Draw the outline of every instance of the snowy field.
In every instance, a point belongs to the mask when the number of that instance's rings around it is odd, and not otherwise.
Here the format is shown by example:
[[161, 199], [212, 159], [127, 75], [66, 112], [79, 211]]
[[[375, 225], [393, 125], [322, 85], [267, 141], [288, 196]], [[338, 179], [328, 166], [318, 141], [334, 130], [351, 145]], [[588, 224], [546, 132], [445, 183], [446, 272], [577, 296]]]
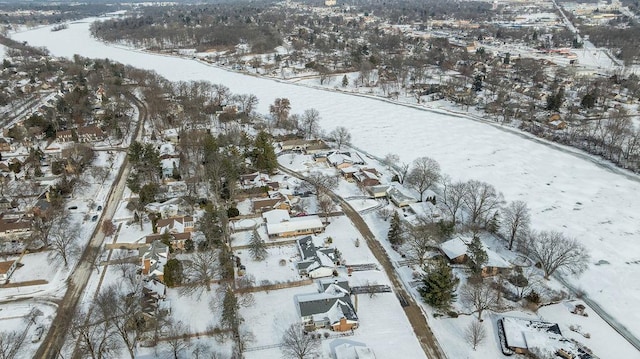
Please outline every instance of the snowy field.
[[572, 282], [601, 304], [636, 335], [640, 335], [640, 313], [632, 309], [640, 300], [640, 264], [634, 263], [640, 259], [640, 185], [636, 176], [625, 175], [584, 155], [576, 155], [572, 150], [534, 140], [509, 129], [492, 126], [452, 114], [432, 112], [393, 104], [383, 100], [339, 94], [230, 72], [190, 60], [150, 54], [107, 46], [89, 37], [88, 22], [71, 24], [66, 31], [52, 32], [46, 27], [12, 35], [18, 41], [28, 41], [31, 45], [48, 47], [54, 55], [69, 57], [77, 53], [87, 57], [108, 58], [138, 67], [153, 70], [173, 81], [207, 79], [227, 85], [235, 93], [254, 93], [260, 100], [258, 111], [267, 112], [268, 105], [277, 97], [290, 98], [293, 113], [299, 113], [309, 108], [316, 108], [322, 114], [321, 126], [328, 131], [339, 125], [351, 130], [354, 145], [378, 156], [394, 151], [406, 162], [420, 156], [430, 156], [440, 163], [443, 171], [455, 179], [477, 179], [491, 183], [504, 193], [507, 200], [525, 200], [531, 208], [534, 228], [561, 231], [578, 239], [590, 248], [592, 256], [590, 269], [579, 279], [569, 278]]

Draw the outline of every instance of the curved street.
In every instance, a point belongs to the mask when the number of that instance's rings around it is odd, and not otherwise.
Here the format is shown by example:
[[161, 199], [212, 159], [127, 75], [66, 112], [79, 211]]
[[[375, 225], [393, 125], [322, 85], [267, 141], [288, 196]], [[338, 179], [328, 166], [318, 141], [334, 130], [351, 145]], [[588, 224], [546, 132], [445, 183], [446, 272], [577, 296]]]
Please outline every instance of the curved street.
[[[421, 308], [415, 301], [413, 297], [406, 291], [396, 272], [395, 268], [386, 252], [375, 237], [366, 223], [357, 211], [342, 198], [332, 191], [328, 191], [334, 201], [340, 204], [343, 212], [350, 220], [359, 232], [378, 261], [382, 266], [391, 282], [394, 292], [402, 302], [402, 307], [427, 358], [432, 359], [442, 359], [447, 358], [427, 322], [426, 317]], [[302, 180], [306, 180], [305, 176], [279, 165], [281, 171], [291, 176], [298, 178]]]

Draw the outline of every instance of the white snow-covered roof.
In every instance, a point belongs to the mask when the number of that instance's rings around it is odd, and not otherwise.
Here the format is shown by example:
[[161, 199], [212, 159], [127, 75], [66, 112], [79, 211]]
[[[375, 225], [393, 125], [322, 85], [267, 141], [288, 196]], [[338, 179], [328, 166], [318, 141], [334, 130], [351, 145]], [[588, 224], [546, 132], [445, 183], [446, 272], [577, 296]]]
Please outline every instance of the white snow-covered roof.
[[300, 231], [307, 230], [324, 228], [322, 222], [319, 216], [313, 215], [314, 216], [297, 217], [291, 218], [287, 220], [277, 223], [271, 223], [267, 222], [267, 231], [269, 235]]
[[268, 224], [271, 223], [279, 223], [281, 222], [290, 220], [290, 216], [288, 211], [287, 210], [279, 209], [275, 209], [262, 213], [262, 216]]
[[449, 259], [453, 259], [458, 257], [467, 253], [467, 244], [459, 237], [450, 240], [442, 243], [440, 246], [441, 249]]
[[345, 343], [339, 345], [334, 348], [335, 356], [336, 359], [376, 359], [375, 355], [372, 349], [363, 345], [353, 345], [349, 343]]
[[512, 264], [507, 261], [503, 258], [497, 253], [490, 249], [483, 242], [483, 246], [487, 254], [488, 258], [487, 262], [485, 266], [489, 267], [504, 268], [511, 268]]
[[563, 338], [559, 328], [557, 324], [553, 323], [538, 321], [533, 321], [524, 319], [509, 317], [503, 317], [502, 320], [506, 342], [509, 347], [524, 348], [540, 348], [542, 349], [559, 348]]

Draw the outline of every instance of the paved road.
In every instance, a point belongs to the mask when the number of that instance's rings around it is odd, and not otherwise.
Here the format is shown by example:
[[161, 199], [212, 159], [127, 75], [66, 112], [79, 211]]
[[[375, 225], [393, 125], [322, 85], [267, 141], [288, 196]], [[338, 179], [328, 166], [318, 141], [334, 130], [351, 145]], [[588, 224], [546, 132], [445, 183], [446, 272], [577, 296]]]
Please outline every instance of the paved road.
[[[56, 359], [64, 345], [66, 337], [70, 329], [70, 324], [84, 290], [93, 271], [95, 262], [105, 238], [100, 226], [97, 224], [88, 245], [85, 249], [77, 266], [68, 279], [68, 289], [60, 303], [58, 310], [51, 327], [34, 357], [39, 358]], [[122, 197], [129, 171], [128, 159], [126, 157], [116, 177], [115, 184], [109, 192], [99, 223], [106, 219], [112, 219]], [[134, 135], [136, 140], [140, 138], [144, 122], [148, 116], [146, 108], [139, 100], [131, 98], [139, 110], [138, 126]]]
[[[378, 261], [383, 267], [388, 277], [390, 278], [393, 289], [400, 301], [404, 311], [428, 359], [438, 359], [446, 357], [429, 326], [425, 316], [420, 307], [409, 293], [405, 289], [402, 282], [398, 276], [392, 262], [385, 251], [358, 212], [343, 199], [331, 191], [332, 199], [340, 204], [345, 215], [349, 218], [365, 240], [368, 246]], [[304, 176], [279, 165], [280, 170], [294, 177], [304, 180]]]

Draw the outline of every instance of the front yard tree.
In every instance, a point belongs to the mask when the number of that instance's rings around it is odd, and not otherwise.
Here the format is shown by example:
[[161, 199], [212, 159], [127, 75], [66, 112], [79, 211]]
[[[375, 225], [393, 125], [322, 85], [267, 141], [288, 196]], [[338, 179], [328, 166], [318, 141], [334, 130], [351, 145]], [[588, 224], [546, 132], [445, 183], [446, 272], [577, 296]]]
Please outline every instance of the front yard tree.
[[138, 335], [141, 331], [139, 317], [141, 310], [140, 301], [136, 299], [141, 295], [139, 288], [126, 288], [119, 283], [111, 285], [103, 290], [98, 297], [96, 302], [96, 306], [103, 318], [110, 318], [111, 323], [113, 330], [121, 342], [118, 347], [125, 346], [131, 359], [135, 358], [134, 350], [137, 344]]
[[72, 225], [65, 221], [61, 221], [56, 223], [49, 234], [49, 247], [55, 255], [59, 256], [63, 261], [65, 267], [66, 267], [71, 256], [75, 254], [79, 251], [79, 247], [76, 241], [80, 233], [80, 229], [78, 225]]
[[420, 157], [413, 161], [413, 167], [407, 176], [406, 181], [409, 187], [417, 191], [420, 195], [419, 201], [422, 202], [424, 193], [426, 191], [432, 186], [440, 180], [440, 165], [434, 160], [428, 157]]
[[585, 246], [584, 246], [575, 239], [566, 237], [561, 233], [553, 231], [548, 232], [542, 231], [540, 232], [532, 232], [528, 237], [526, 246], [530, 256], [539, 263], [544, 272], [544, 278], [548, 280], [552, 274], [558, 271], [568, 271], [573, 274], [578, 275], [584, 272], [587, 268], [589, 260], [589, 254]]
[[462, 199], [463, 203], [469, 214], [469, 223], [473, 225], [478, 225], [480, 221], [488, 219], [487, 215], [498, 209], [503, 202], [503, 195], [495, 189], [495, 187], [485, 182], [474, 180], [467, 181], [466, 190]]
[[90, 358], [106, 358], [113, 357], [118, 351], [117, 334], [114, 332], [109, 318], [103, 318], [100, 311], [95, 310], [91, 312], [91, 317], [87, 318], [88, 313], [81, 311], [76, 313], [73, 318], [71, 331], [74, 338], [78, 338], [77, 345], [78, 352], [81, 357]]
[[472, 345], [474, 352], [477, 347], [486, 337], [486, 331], [482, 323], [478, 321], [472, 321], [465, 331], [465, 338], [468, 343]]
[[276, 156], [273, 145], [269, 136], [266, 132], [262, 131], [256, 136], [254, 147], [254, 151], [253, 156], [254, 160], [254, 164], [258, 170], [264, 171], [270, 174], [274, 172], [278, 165]]
[[338, 186], [338, 180], [335, 176], [331, 176], [323, 174], [319, 172], [310, 173], [305, 179], [306, 184], [312, 187], [316, 194], [324, 193], [332, 190]]
[[318, 198], [318, 206], [322, 214], [323, 213], [325, 217], [325, 223], [329, 224], [328, 219], [331, 213], [335, 210], [336, 206], [336, 205], [330, 195], [326, 193], [321, 193], [317, 196]]
[[24, 341], [20, 340], [21, 336], [18, 332], [14, 331], [9, 332], [0, 332], [0, 358], [5, 359], [11, 359], [16, 355], [18, 350], [21, 346]]
[[281, 350], [285, 358], [296, 359], [304, 359], [316, 354], [320, 348], [320, 341], [313, 335], [304, 332], [301, 323], [293, 323], [283, 333]]
[[390, 228], [388, 234], [388, 239], [390, 243], [394, 245], [398, 245], [402, 244], [402, 225], [400, 217], [397, 211], [395, 211], [391, 219]]
[[425, 257], [431, 248], [433, 248], [438, 245], [442, 238], [439, 226], [425, 217], [417, 218], [417, 223], [405, 223], [405, 231], [404, 240], [409, 252], [410, 257], [417, 260], [421, 266], [424, 264]]
[[526, 203], [518, 200], [510, 203], [503, 209], [504, 225], [509, 245], [509, 250], [512, 250], [514, 242], [520, 239], [528, 232], [530, 223], [530, 213]]
[[338, 148], [339, 151], [343, 145], [349, 145], [351, 142], [351, 135], [347, 128], [343, 126], [338, 126], [332, 131], [331, 131], [329, 135], [331, 139], [335, 142]]
[[435, 264], [424, 268], [425, 272], [421, 279], [421, 284], [418, 290], [425, 303], [426, 303], [437, 309], [447, 309], [456, 298], [455, 292], [459, 279], [455, 277], [450, 266], [443, 260], [437, 260]]
[[478, 320], [482, 322], [482, 315], [483, 311], [491, 309], [497, 306], [499, 298], [497, 292], [482, 280], [478, 280], [470, 282], [461, 287], [461, 297], [464, 302], [474, 308], [474, 311], [478, 313]]
[[469, 257], [470, 265], [469, 263], [471, 269], [474, 274], [479, 274], [482, 272], [482, 268], [487, 264], [488, 260], [488, 256], [486, 251], [479, 237], [477, 236], [473, 236], [472, 242], [468, 244], [467, 253]]
[[254, 229], [252, 233], [250, 242], [249, 243], [249, 251], [251, 256], [253, 260], [260, 261], [264, 260], [268, 255], [268, 251], [267, 251], [265, 242], [261, 239], [259, 233]]

